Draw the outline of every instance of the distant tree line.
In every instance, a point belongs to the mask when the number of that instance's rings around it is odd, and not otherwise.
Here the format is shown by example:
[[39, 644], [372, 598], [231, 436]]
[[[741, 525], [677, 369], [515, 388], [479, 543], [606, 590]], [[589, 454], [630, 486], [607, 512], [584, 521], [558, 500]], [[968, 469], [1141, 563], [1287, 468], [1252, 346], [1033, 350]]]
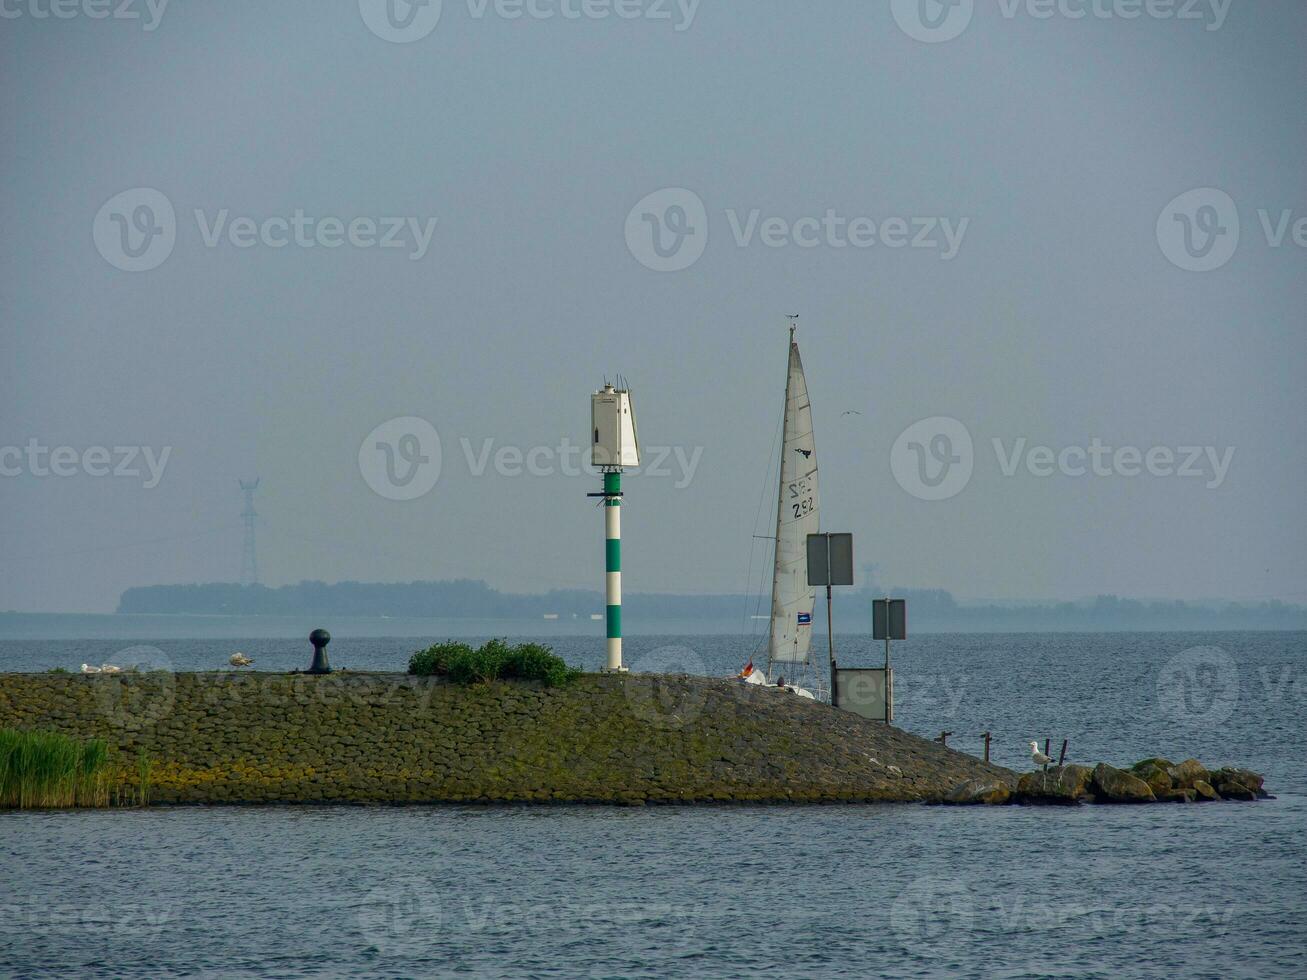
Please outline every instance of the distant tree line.
[[[261, 615], [481, 619], [540, 619], [547, 615], [583, 620], [604, 612], [604, 596], [596, 590], [556, 590], [541, 594], [501, 593], [483, 581], [462, 579], [442, 582], [379, 583], [306, 581], [274, 588], [222, 583], [136, 587], [122, 593], [117, 612], [126, 614]], [[945, 590], [863, 588], [837, 591], [834, 611], [839, 629], [853, 630], [870, 617], [870, 599], [888, 594], [908, 600], [910, 631], [1132, 630], [1283, 629], [1307, 629], [1307, 607], [1274, 601], [1251, 603], [1203, 603], [1179, 601], [1140, 601], [1105, 595], [1079, 602], [964, 603]], [[741, 595], [675, 595], [636, 593], [624, 596], [624, 617], [628, 622], [653, 623], [659, 620], [710, 621], [719, 626], [739, 623], [747, 629], [750, 615], [768, 615], [768, 599]], [[824, 626], [822, 599], [818, 599], [817, 629]]]

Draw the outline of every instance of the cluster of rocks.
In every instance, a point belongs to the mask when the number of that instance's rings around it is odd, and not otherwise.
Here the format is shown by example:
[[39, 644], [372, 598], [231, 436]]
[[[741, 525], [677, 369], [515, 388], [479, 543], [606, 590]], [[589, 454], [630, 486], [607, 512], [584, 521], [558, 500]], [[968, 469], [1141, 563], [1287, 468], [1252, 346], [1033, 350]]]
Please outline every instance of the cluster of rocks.
[[1022, 774], [1013, 788], [1007, 781], [992, 779], [972, 779], [957, 785], [941, 801], [953, 805], [1052, 804], [1077, 805], [1083, 802], [1124, 804], [1170, 802], [1187, 803], [1225, 800], [1248, 801], [1270, 798], [1263, 787], [1264, 777], [1247, 769], [1225, 768], [1210, 771], [1194, 758], [1175, 764], [1163, 758], [1154, 757], [1140, 761], [1126, 771], [1101, 762], [1093, 767], [1071, 764]]

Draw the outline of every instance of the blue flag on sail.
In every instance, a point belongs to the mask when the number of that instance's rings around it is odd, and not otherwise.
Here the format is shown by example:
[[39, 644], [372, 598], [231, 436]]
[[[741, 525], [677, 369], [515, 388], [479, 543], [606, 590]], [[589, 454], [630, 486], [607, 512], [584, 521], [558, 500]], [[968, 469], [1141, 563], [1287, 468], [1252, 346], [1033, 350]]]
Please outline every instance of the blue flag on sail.
[[811, 625], [812, 617], [811, 613], [799, 612], [797, 615], [797, 624], [801, 626], [806, 625]]

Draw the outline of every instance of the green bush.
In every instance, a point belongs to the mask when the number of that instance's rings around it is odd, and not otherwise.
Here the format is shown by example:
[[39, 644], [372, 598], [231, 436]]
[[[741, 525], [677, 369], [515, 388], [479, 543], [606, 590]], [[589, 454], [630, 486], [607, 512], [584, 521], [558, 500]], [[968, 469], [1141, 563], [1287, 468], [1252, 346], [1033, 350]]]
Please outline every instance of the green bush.
[[496, 679], [500, 676], [507, 647], [500, 641], [492, 640], [476, 650], [461, 651], [451, 658], [449, 665], [449, 677], [456, 683], [465, 685], [488, 682]]
[[570, 667], [548, 647], [530, 643], [511, 646], [503, 640], [493, 639], [475, 650], [465, 643], [447, 642], [414, 653], [409, 662], [409, 673], [419, 676], [444, 676], [456, 683], [468, 685], [503, 679], [537, 680], [549, 687], [563, 686], [579, 676], [580, 671]]
[[466, 644], [453, 641], [434, 645], [424, 650], [415, 652], [410, 659], [407, 673], [419, 676], [447, 676], [450, 672], [450, 662], [454, 657], [473, 653], [472, 648]]
[[509, 650], [501, 676], [541, 680], [549, 687], [562, 686], [579, 676], [580, 671], [570, 667], [548, 647], [540, 644], [527, 643], [518, 645]]

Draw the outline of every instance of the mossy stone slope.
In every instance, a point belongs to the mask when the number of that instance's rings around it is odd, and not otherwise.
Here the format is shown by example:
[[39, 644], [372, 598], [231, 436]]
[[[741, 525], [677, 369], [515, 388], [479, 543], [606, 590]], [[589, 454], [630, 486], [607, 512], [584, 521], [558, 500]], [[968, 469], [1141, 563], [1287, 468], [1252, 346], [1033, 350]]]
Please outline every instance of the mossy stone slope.
[[396, 674], [340, 673], [328, 676], [226, 673], [99, 675], [0, 674], [0, 726], [59, 731], [79, 737], [105, 737], [124, 765], [131, 765], [142, 747], [154, 762], [151, 797], [155, 803], [286, 803], [575, 802], [604, 803], [909, 801], [937, 799], [968, 778], [997, 778], [1014, 785], [1014, 774], [919, 737], [783, 692], [709, 678], [643, 675], [587, 675], [561, 689], [531, 683], [497, 682], [468, 687]]

